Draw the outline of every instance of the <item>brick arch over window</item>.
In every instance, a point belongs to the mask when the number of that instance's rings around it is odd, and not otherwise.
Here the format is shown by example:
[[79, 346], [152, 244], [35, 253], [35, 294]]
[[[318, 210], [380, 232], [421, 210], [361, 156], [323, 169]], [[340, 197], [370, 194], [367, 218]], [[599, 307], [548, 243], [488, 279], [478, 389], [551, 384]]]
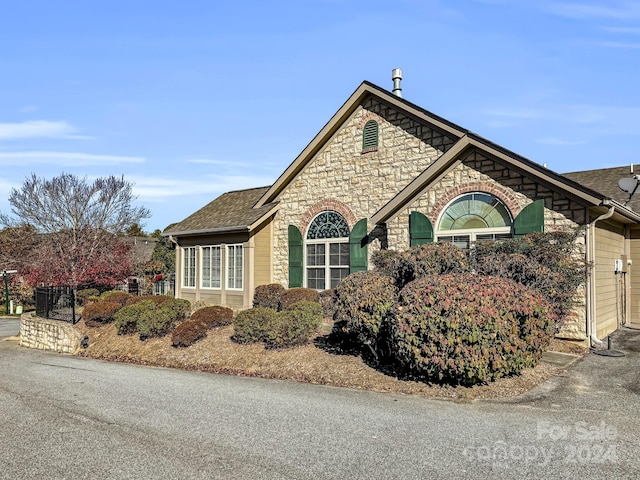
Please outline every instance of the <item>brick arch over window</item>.
[[513, 192], [499, 184], [491, 182], [472, 182], [454, 187], [443, 196], [439, 198], [437, 202], [430, 212], [429, 219], [435, 225], [443, 210], [448, 204], [458, 197], [464, 194], [474, 192], [483, 192], [494, 195], [504, 203], [510, 211], [514, 219], [522, 209]]
[[305, 235], [312, 220], [320, 213], [324, 211], [331, 210], [336, 212], [343, 216], [349, 226], [350, 230], [353, 228], [357, 221], [356, 217], [348, 206], [342, 202], [336, 199], [323, 199], [312, 206], [302, 216], [299, 226], [301, 232]]
[[369, 111], [359, 120], [358, 127], [361, 131], [364, 127], [364, 126], [368, 121], [373, 120], [380, 124], [383, 119], [381, 116], [373, 112]]

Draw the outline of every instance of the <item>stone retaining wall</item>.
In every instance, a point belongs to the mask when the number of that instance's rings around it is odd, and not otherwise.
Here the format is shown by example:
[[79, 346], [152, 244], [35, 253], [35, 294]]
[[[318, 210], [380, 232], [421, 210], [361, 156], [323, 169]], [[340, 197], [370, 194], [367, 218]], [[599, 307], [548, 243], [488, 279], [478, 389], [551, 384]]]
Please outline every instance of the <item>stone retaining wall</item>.
[[58, 352], [75, 354], [81, 347], [81, 341], [83, 337], [79, 331], [70, 323], [62, 321], [50, 320], [39, 317], [34, 317], [31, 312], [21, 315], [20, 332], [20, 346]]

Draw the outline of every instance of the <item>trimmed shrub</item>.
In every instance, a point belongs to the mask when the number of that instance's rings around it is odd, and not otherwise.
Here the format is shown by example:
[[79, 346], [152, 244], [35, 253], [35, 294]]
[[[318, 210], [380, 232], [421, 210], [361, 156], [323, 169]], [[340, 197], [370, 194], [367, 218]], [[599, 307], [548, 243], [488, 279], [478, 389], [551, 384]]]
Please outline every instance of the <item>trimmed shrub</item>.
[[172, 329], [174, 324], [177, 320], [176, 315], [176, 311], [166, 306], [168, 302], [155, 308], [143, 311], [137, 321], [137, 330], [141, 340], [145, 340], [151, 337], [160, 337], [165, 335]]
[[319, 292], [319, 302], [322, 308], [323, 317], [333, 318], [334, 315], [337, 309], [337, 295], [335, 289], [327, 289]]
[[190, 308], [190, 302], [183, 300], [170, 298], [169, 300], [159, 304], [151, 299], [144, 300], [121, 308], [115, 315], [116, 325], [119, 334], [132, 334], [138, 332], [141, 340], [151, 337], [162, 336], [168, 333], [172, 328], [175, 322], [183, 319]]
[[206, 325], [207, 328], [213, 328], [228, 325], [233, 322], [233, 310], [227, 307], [219, 306], [208, 306], [197, 310], [191, 315], [190, 319], [193, 320], [203, 321]]
[[393, 256], [389, 260], [393, 274], [392, 275], [399, 290], [415, 279], [431, 275], [439, 275], [470, 272], [471, 268], [467, 252], [449, 242], [435, 242], [412, 247]]
[[206, 337], [206, 334], [208, 327], [207, 323], [203, 320], [199, 320], [189, 319], [179, 324], [172, 333], [172, 347], [189, 347], [198, 340]]
[[392, 250], [378, 250], [372, 254], [371, 259], [373, 265], [378, 273], [389, 276], [395, 278], [395, 266], [398, 259], [399, 252]]
[[390, 322], [390, 348], [397, 365], [406, 372], [427, 380], [467, 385], [491, 381], [497, 378], [518, 373], [524, 368], [534, 366], [551, 340], [553, 328], [548, 314], [549, 305], [540, 294], [512, 280], [468, 274], [423, 277], [410, 283], [400, 292], [400, 301]]
[[281, 295], [286, 290], [285, 287], [278, 283], [274, 283], [272, 284], [260, 285], [255, 288], [254, 294], [253, 307], [262, 307], [271, 308], [275, 310], [279, 309]]
[[145, 300], [145, 301], [122, 307], [115, 315], [115, 324], [119, 335], [126, 335], [135, 333], [137, 330], [138, 319], [147, 311], [155, 309], [156, 304], [151, 300]]
[[160, 303], [158, 306], [169, 311], [173, 317], [174, 321], [180, 321], [186, 318], [190, 314], [191, 310], [191, 305], [189, 301], [184, 299], [180, 299], [170, 297], [169, 296], [167, 300]]
[[131, 295], [123, 291], [117, 290], [110, 290], [100, 295], [100, 301], [106, 301], [115, 303], [119, 303], [124, 306]]
[[281, 348], [297, 346], [307, 344], [318, 330], [322, 322], [322, 308], [319, 303], [311, 301], [301, 301], [290, 305], [287, 309], [277, 313], [273, 320], [265, 330], [263, 339], [267, 348]]
[[131, 295], [126, 301], [126, 305], [131, 305], [145, 301], [149, 300], [154, 302], [157, 305], [161, 304], [173, 298], [165, 295], [156, 295], [148, 294], [146, 295]]
[[293, 288], [283, 291], [280, 298], [279, 310], [284, 310], [293, 304], [302, 301], [306, 301], [319, 302], [319, 294], [317, 290], [306, 288]]
[[89, 288], [87, 289], [79, 289], [76, 293], [76, 298], [81, 305], [86, 305], [89, 298], [99, 297], [100, 293], [97, 289], [93, 288]]
[[119, 303], [106, 301], [102, 301], [85, 306], [82, 312], [82, 316], [87, 326], [96, 326], [98, 325], [112, 322], [117, 311], [124, 307]]
[[361, 344], [369, 345], [375, 351], [377, 347], [380, 333], [387, 318], [397, 300], [397, 291], [392, 278], [373, 270], [353, 273], [342, 280], [336, 289], [337, 306], [334, 318], [335, 322], [332, 334], [337, 337], [344, 336]]
[[265, 335], [265, 331], [270, 328], [271, 323], [273, 322], [277, 312], [273, 309], [264, 307], [257, 307], [245, 310], [238, 313], [233, 321], [234, 329], [234, 333], [230, 339], [238, 343], [254, 343], [263, 341]]
[[519, 238], [496, 242], [478, 242], [473, 255], [475, 269], [479, 274], [499, 276], [512, 279], [541, 293], [551, 303], [553, 316], [557, 326], [570, 315], [575, 304], [577, 290], [586, 278], [586, 264], [583, 258], [574, 254], [577, 231], [569, 232], [535, 233]]

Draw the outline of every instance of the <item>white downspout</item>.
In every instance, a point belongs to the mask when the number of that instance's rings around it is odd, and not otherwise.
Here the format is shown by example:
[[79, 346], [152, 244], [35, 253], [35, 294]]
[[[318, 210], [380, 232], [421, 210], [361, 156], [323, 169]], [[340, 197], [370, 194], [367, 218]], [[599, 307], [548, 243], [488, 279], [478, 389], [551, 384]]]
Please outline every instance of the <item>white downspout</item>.
[[595, 226], [596, 222], [610, 218], [614, 212], [614, 206], [611, 206], [608, 212], [594, 219], [588, 226], [587, 232], [588, 236], [587, 249], [587, 262], [592, 270], [587, 278], [587, 290], [589, 294], [589, 298], [587, 304], [587, 333], [591, 341], [599, 345], [604, 343], [597, 338], [596, 322], [595, 317], [595, 282], [593, 278], [595, 271]]

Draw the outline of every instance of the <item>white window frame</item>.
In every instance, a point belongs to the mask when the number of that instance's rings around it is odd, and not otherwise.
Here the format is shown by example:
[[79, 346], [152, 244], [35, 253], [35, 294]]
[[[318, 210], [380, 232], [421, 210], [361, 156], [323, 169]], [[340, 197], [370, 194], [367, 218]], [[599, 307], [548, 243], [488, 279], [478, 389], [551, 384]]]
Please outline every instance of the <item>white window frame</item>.
[[[231, 244], [226, 246], [225, 284], [228, 290], [242, 291], [244, 288], [244, 257], [245, 257], [243, 244]], [[237, 256], [235, 253], [238, 249], [242, 252], [241, 259], [241, 263], [238, 270], [237, 260]], [[240, 287], [236, 286], [237, 282], [235, 275], [239, 270], [240, 274]], [[234, 277], [231, 279], [230, 272], [234, 271]], [[233, 264], [232, 261], [232, 256], [231, 251], [233, 251]], [[232, 285], [232, 279], [233, 281], [234, 285]]]
[[[469, 237], [469, 247], [470, 249], [477, 240], [477, 236], [488, 235], [511, 236], [513, 221], [513, 215], [505, 203], [501, 198], [494, 194], [482, 191], [476, 191], [472, 192], [467, 192], [460, 195], [449, 202], [442, 211], [437, 221], [437, 229], [435, 232], [435, 241], [442, 241], [441, 238], [446, 237]], [[461, 229], [439, 230], [444, 216], [451, 205], [461, 198], [473, 194], [487, 195], [493, 197], [501, 203], [508, 213], [511, 224], [507, 226], [503, 227], [476, 228], [468, 229]]]
[[[308, 270], [318, 268], [317, 266], [307, 266], [307, 260], [308, 256], [307, 249], [307, 245], [314, 244], [325, 244], [325, 262], [324, 266], [325, 272], [325, 289], [331, 289], [331, 269], [337, 269], [350, 268], [350, 263], [343, 265], [330, 265], [330, 244], [345, 244], [349, 247], [349, 237], [338, 237], [336, 238], [312, 239], [313, 240], [308, 239], [304, 241], [303, 262], [304, 273], [303, 278], [303, 285], [307, 288], [312, 288], [308, 286]], [[320, 292], [322, 289], [318, 289]]]
[[[200, 284], [201, 288], [206, 289], [218, 290], [222, 289], [222, 270], [223, 266], [222, 257], [222, 245], [208, 245], [200, 247]], [[210, 250], [209, 263], [208, 270], [209, 268], [209, 278], [208, 285], [205, 284], [205, 250]], [[213, 252], [217, 250], [217, 278], [214, 277], [214, 260]], [[215, 284], [214, 280], [217, 280], [217, 286]]]
[[[197, 270], [196, 265], [197, 253], [197, 247], [182, 247], [182, 281], [181, 283], [183, 288], [196, 288], [196, 284]], [[192, 284], [188, 284], [187, 280], [191, 280]], [[190, 263], [187, 266], [187, 260]], [[191, 268], [193, 270], [191, 273]]]

